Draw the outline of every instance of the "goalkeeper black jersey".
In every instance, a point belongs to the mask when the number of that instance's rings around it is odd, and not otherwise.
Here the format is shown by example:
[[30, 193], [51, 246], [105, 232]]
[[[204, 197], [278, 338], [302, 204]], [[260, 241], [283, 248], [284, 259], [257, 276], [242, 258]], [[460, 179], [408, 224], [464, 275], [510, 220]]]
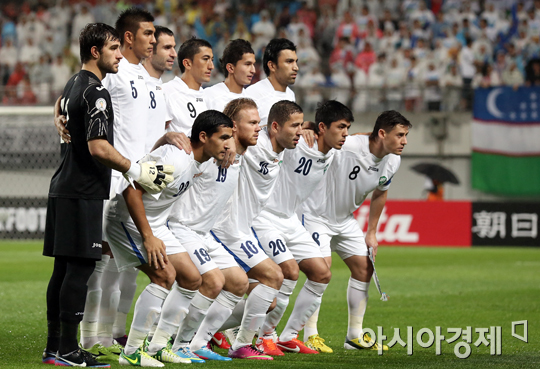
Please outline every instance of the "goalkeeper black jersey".
[[107, 139], [109, 143], [113, 145], [113, 110], [109, 93], [94, 73], [82, 70], [71, 78], [65, 87], [61, 102], [62, 113], [67, 119], [67, 127], [71, 136], [71, 141], [66, 147], [60, 166], [52, 178], [49, 191], [49, 197], [59, 197], [93, 199], [108, 199], [111, 174], [111, 169], [100, 163], [91, 156], [88, 146], [88, 141], [97, 138]]

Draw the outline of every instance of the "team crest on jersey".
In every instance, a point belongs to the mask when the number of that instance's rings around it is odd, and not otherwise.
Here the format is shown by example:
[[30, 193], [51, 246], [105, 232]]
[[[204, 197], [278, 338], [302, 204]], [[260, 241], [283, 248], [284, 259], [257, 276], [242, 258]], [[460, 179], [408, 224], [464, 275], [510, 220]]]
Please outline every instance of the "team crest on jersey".
[[99, 98], [98, 100], [97, 98], [95, 105], [96, 109], [97, 109], [102, 112], [106, 110], [107, 106], [106, 100], [103, 98]]
[[385, 184], [387, 180], [387, 177], [383, 176], [382, 175], [379, 179], [379, 186]]

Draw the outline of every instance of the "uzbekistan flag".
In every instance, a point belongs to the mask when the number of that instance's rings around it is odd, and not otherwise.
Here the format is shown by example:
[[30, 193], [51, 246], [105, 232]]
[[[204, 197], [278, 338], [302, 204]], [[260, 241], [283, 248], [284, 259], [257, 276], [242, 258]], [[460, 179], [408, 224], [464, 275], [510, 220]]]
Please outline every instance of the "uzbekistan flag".
[[515, 91], [510, 87], [497, 87], [499, 88], [475, 89], [475, 95], [472, 128], [472, 187], [480, 191], [502, 195], [540, 195], [540, 88], [530, 87], [522, 87]]

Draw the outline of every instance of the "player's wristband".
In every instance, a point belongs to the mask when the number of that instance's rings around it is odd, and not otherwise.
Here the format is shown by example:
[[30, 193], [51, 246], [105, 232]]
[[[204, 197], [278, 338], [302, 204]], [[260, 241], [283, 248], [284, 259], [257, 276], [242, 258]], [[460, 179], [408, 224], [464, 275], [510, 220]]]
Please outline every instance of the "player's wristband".
[[136, 162], [131, 162], [131, 164], [130, 168], [125, 174], [129, 176], [131, 178], [135, 180], [139, 179], [141, 175], [141, 166]]

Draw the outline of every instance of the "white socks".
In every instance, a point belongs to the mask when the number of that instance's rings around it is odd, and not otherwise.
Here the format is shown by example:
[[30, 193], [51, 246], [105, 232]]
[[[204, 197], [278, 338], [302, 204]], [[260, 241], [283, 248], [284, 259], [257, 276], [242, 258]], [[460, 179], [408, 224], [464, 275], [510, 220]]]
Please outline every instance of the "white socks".
[[349, 317], [348, 322], [347, 340], [351, 340], [362, 337], [362, 326], [363, 320], [367, 305], [368, 298], [369, 282], [363, 282], [356, 280], [351, 277], [349, 280], [347, 292], [348, 312]]
[[320, 307], [319, 307], [308, 320], [304, 328], [304, 342], [308, 341], [308, 340], [310, 336], [318, 334], [318, 330], [317, 326]]
[[276, 327], [279, 323], [283, 316], [289, 303], [289, 300], [298, 281], [289, 280], [285, 278], [277, 296], [277, 303], [275, 308], [271, 312], [267, 314], [264, 322], [259, 331], [259, 337], [270, 338]]
[[156, 284], [150, 283], [141, 294], [136, 302], [133, 320], [125, 348], [125, 353], [129, 355], [134, 353], [142, 344], [151, 327], [160, 311], [163, 304], [170, 291]]
[[[181, 323], [174, 343], [173, 350], [175, 353], [180, 348], [188, 346], [195, 334], [195, 333], [206, 316], [208, 311], [214, 300], [203, 295], [197, 291], [189, 306], [188, 313]], [[158, 332], [156, 329], [156, 336]]]
[[207, 345], [206, 344], [211, 340], [213, 335], [221, 328], [223, 324], [231, 315], [236, 306], [243, 298], [235, 295], [227, 291], [222, 290], [208, 310], [206, 318], [204, 319], [190, 345], [193, 352]]
[[244, 314], [236, 340], [231, 349], [236, 350], [244, 346], [251, 345], [255, 334], [264, 322], [267, 310], [277, 295], [279, 291], [263, 284], [259, 284], [251, 292], [246, 301]]
[[237, 304], [229, 318], [225, 321], [219, 330], [219, 331], [223, 331], [228, 329], [237, 327], [241, 325], [242, 319], [244, 314], [246, 302], [246, 301], [247, 300], [242, 298]]
[[[155, 331], [148, 349], [148, 352], [152, 355], [166, 346], [170, 337], [177, 332], [181, 322], [188, 312], [188, 309], [197, 291], [188, 290], [181, 287], [175, 283], [167, 298], [164, 302], [159, 320]], [[155, 320], [150, 323], [149, 331], [150, 330], [155, 321]]]
[[281, 342], [287, 342], [297, 337], [299, 332], [303, 329], [306, 322], [320, 306], [323, 294], [328, 285], [307, 280], [306, 281], [298, 296], [294, 307], [290, 317], [282, 333], [279, 338]]
[[101, 300], [97, 334], [100, 342], [106, 347], [113, 345], [113, 337], [112, 333], [113, 325], [119, 302], [121, 293], [119, 289], [119, 282], [120, 272], [119, 274], [114, 258], [108, 264], [103, 273], [101, 287], [102, 285], [102, 296]]
[[131, 268], [120, 273], [119, 288], [120, 292], [121, 292], [116, 313], [115, 314], [114, 323], [112, 329], [112, 337], [114, 338], [123, 337], [126, 333], [126, 326], [127, 316], [131, 308], [134, 296], [136, 292], [137, 286], [136, 280], [139, 270], [134, 268]]
[[99, 341], [97, 334], [97, 329], [99, 314], [99, 310], [102, 293], [101, 283], [103, 274], [105, 267], [109, 261], [110, 257], [109, 255], [102, 255], [101, 261], [96, 262], [95, 269], [87, 283], [88, 289], [85, 306], [83, 319], [80, 324], [80, 341], [84, 349], [89, 349]]

